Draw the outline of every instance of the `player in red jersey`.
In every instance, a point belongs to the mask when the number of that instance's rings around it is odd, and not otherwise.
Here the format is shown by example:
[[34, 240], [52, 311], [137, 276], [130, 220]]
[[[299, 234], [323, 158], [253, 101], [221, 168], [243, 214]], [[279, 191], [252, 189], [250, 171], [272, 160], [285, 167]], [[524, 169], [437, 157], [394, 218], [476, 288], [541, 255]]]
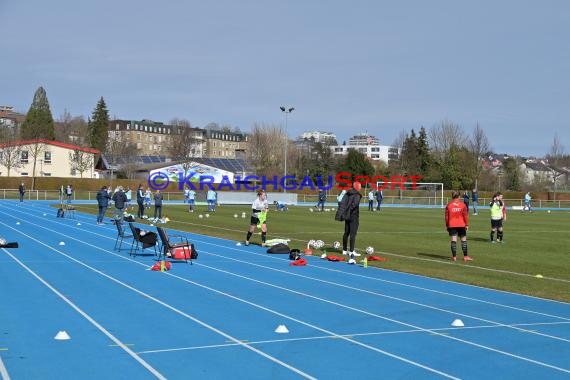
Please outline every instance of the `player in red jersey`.
[[460, 195], [459, 191], [452, 191], [452, 201], [447, 204], [445, 211], [445, 217], [446, 227], [450, 237], [451, 237], [451, 243], [452, 261], [456, 262], [457, 244], [457, 236], [459, 236], [461, 241], [461, 246], [464, 257], [463, 258], [464, 262], [472, 261], [472, 258], [468, 255], [467, 244], [468, 214], [467, 206], [459, 200]]

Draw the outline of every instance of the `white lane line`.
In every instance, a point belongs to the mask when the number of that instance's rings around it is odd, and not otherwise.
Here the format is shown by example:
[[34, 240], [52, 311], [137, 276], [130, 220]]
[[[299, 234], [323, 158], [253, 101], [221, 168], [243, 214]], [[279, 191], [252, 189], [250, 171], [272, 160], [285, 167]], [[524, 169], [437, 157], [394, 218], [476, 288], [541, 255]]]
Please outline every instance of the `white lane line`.
[[[360, 342], [344, 337], [333, 332], [299, 320], [260, 305], [232, 295], [228, 293], [197, 283], [165, 271], [164, 274], [195, 285], [216, 293], [255, 307], [308, 326], [312, 328], [330, 335], [343, 339], [360, 346], [409, 364], [450, 379], [458, 379], [453, 376], [422, 364]], [[184, 316], [240, 345], [253, 351], [305, 377], [313, 379], [311, 376], [257, 349], [256, 348], [237, 339], [169, 305], [114, 278], [82, 262], [35, 239], [30, 236], [18, 231], [18, 232], [47, 247], [89, 269], [137, 293], [158, 303], [179, 314]], [[98, 249], [107, 252], [103, 249], [79, 239], [66, 235], [67, 238]], [[64, 234], [42, 226], [37, 226], [43, 229], [62, 235]], [[130, 259], [128, 260], [146, 267], [146, 265]]]
[[116, 345], [120, 347], [129, 355], [138, 362], [154, 376], [159, 379], [167, 379], [157, 371], [157, 370], [124, 344], [89, 315], [49, 283], [27, 266], [11, 253], [4, 252], [33, 276], [65, 302], [116, 344]]
[[[109, 275], [42, 242], [24, 233], [14, 229], [19, 233], [57, 253], [98, 274], [122, 286], [179, 314], [212, 331], [269, 360], [305, 378], [315, 380], [316, 378], [287, 363], [256, 348], [248, 344], [242, 342], [238, 339], [186, 313], [154, 297], [131, 286]], [[8, 255], [18, 262], [39, 280], [51, 289], [75, 309], [108, 336], [117, 344], [148, 368], [152, 368], [148, 364], [125, 345], [109, 333], [95, 321], [77, 307], [62, 294], [38, 276], [12, 255]], [[99, 249], [100, 248], [80, 240], [67, 235], [68, 238]], [[133, 261], [138, 264], [146, 267], [147, 265]], [[12, 227], [0, 222], [7, 227], [12, 229]], [[159, 375], [161, 379], [166, 379], [159, 374], [155, 371]], [[57, 231], [51, 231], [59, 234]], [[40, 227], [49, 230], [49, 229], [39, 226]]]
[[0, 358], [0, 375], [2, 379], [3, 380], [10, 380], [10, 377], [8, 372], [2, 360], [1, 355]]
[[[196, 350], [217, 348], [230, 347], [238, 345], [234, 343], [227, 343], [225, 344], [221, 344], [197, 346], [182, 347], [159, 349], [142, 351], [136, 352], [139, 354], [160, 353], [165, 352], [172, 352], [190, 350]], [[280, 339], [256, 341], [251, 341], [248, 343], [257, 345], [262, 344], [267, 344], [318, 340], [333, 339], [338, 339], [334, 336], [322, 335], [320, 336], [298, 338]], [[364, 333], [340, 334], [344, 337], [363, 337], [402, 334], [414, 334], [423, 333], [425, 332], [415, 329], [410, 329], [406, 330], [400, 330]], [[444, 332], [456, 330], [496, 329], [503, 326], [497, 326], [481, 325], [479, 326], [469, 326], [457, 328], [453, 327], [449, 328], [438, 328], [428, 329], [428, 331], [440, 331]], [[536, 325], [566, 324], [569, 322], [538, 322], [540, 323], [524, 324], [528, 326]]]
[[[260, 284], [300, 295], [326, 303], [357, 312], [370, 316], [419, 330], [469, 345], [497, 353], [514, 358], [570, 374], [570, 370], [536, 360], [484, 345], [429, 330], [412, 324], [387, 317], [361, 309], [349, 306], [323, 298], [308, 294], [296, 289], [290, 289], [246, 276], [202, 264], [202, 266], [206, 267], [212, 270], [224, 273]], [[317, 327], [295, 319], [292, 320], [299, 322], [320, 330], [324, 331]], [[414, 302], [403, 300], [403, 301], [415, 304]], [[217, 255], [210, 251], [210, 254]], [[241, 261], [235, 258], [234, 261]], [[498, 324], [504, 327], [509, 326]], [[562, 338], [555, 337], [561, 340]], [[394, 297], [388, 297], [395, 299]]]

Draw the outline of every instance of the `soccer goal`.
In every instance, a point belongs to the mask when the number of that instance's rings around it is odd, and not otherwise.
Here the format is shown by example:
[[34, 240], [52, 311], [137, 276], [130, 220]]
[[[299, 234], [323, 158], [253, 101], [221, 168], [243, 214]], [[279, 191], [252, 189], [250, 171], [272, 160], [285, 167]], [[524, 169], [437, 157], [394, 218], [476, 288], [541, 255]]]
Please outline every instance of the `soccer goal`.
[[376, 183], [377, 188], [383, 191], [383, 204], [390, 204], [415, 207], [438, 207], [443, 208], [445, 207], [443, 191], [443, 183], [399, 182], [384, 182], [380, 181]]

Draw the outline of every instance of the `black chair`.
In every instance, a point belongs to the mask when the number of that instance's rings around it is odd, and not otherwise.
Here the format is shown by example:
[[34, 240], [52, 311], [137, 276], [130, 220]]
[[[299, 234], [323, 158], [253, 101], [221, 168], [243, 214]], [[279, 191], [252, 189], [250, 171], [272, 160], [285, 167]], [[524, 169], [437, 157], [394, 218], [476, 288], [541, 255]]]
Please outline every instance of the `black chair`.
[[128, 222], [129, 226], [131, 230], [133, 239], [131, 243], [131, 248], [129, 254], [134, 257], [139, 248], [139, 243], [142, 250], [152, 247], [154, 248], [154, 255], [158, 257], [159, 256], [156, 249], [157, 239], [156, 233], [149, 231], [144, 231], [135, 226], [133, 222]]
[[124, 239], [130, 239], [134, 237], [131, 235], [127, 235], [125, 231], [124, 226], [121, 222], [117, 220], [114, 224], [116, 225], [117, 231], [117, 238], [115, 243], [114, 250], [116, 250], [120, 251]]
[[[175, 260], [184, 260], [187, 264], [189, 260], [192, 266], [192, 244], [188, 242], [187, 238], [183, 236], [179, 235], [173, 235], [171, 236], [180, 240], [176, 242], [171, 241], [165, 229], [161, 227], [157, 227], [158, 235], [160, 238], [161, 243], [161, 247], [160, 251], [163, 258], [167, 257], [169, 252], [171, 258]], [[174, 251], [180, 248], [184, 251], [183, 259], [176, 259], [175, 256]]]

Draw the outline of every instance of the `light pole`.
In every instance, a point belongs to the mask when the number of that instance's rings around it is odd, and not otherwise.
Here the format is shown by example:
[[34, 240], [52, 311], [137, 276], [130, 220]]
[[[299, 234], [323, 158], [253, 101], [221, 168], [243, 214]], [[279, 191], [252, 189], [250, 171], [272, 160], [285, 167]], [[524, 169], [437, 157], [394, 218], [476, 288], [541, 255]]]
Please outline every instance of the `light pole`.
[[[288, 114], [289, 114], [296, 108], [292, 107], [287, 108], [283, 106], [280, 107], [281, 111], [285, 114], [285, 136], [286, 140], [285, 140], [284, 161], [284, 178], [287, 174], [287, 163], [288, 137], [287, 132]], [[286, 192], [286, 190], [284, 187], [284, 192]]]

